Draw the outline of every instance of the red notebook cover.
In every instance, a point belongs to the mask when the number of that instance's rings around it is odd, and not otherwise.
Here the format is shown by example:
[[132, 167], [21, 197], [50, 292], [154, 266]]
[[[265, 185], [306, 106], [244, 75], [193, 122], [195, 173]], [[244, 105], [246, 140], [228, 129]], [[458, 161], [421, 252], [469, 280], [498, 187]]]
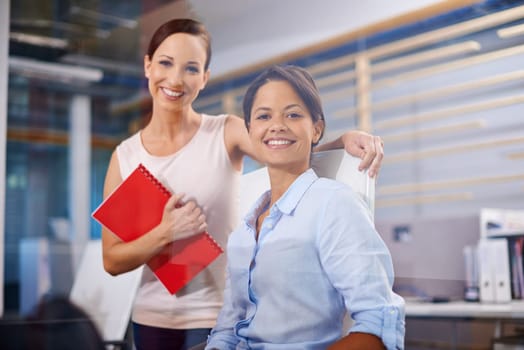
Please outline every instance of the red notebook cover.
[[[161, 222], [164, 207], [171, 195], [170, 191], [163, 186], [143, 165], [141, 163], [99, 206], [92, 214], [94, 218], [125, 242], [131, 241], [150, 231]], [[157, 277], [161, 281], [171, 294], [175, 293], [218, 257], [224, 251], [206, 231], [196, 235], [175, 241], [169, 244], [157, 255], [149, 261], [148, 265]]]

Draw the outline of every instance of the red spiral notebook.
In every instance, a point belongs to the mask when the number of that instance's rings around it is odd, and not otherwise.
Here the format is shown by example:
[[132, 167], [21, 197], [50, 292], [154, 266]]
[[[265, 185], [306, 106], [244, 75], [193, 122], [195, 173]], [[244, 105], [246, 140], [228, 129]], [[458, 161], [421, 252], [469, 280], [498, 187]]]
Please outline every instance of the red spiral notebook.
[[[131, 241], [150, 231], [161, 222], [164, 207], [171, 195], [170, 191], [141, 164], [98, 206], [91, 216], [110, 230], [125, 242]], [[224, 251], [206, 231], [196, 235], [175, 241], [169, 244], [157, 255], [149, 261], [148, 265], [157, 277], [161, 281], [171, 294], [176, 293], [219, 256]]]

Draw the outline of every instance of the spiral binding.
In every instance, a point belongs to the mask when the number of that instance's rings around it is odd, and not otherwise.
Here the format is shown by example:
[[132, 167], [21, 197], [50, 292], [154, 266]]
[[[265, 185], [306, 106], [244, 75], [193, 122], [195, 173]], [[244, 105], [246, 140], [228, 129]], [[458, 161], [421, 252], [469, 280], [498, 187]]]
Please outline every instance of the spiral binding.
[[223, 253], [224, 251], [223, 249], [218, 243], [208, 232], [204, 232], [204, 235], [212, 244], [220, 253]]
[[144, 165], [140, 163], [138, 166], [138, 170], [144, 174], [146, 178], [147, 178], [156, 186], [167, 196], [169, 197], [171, 196], [171, 192], [152, 174], [149, 171]]

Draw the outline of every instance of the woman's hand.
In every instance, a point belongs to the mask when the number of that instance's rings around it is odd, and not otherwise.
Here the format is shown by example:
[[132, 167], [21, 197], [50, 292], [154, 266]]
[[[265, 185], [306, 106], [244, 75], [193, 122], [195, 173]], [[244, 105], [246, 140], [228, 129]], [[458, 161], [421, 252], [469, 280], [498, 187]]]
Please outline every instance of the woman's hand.
[[207, 229], [206, 219], [200, 207], [192, 200], [183, 203], [181, 200], [185, 194], [174, 194], [165, 205], [161, 225], [165, 226], [168, 236], [168, 240], [172, 241], [185, 238], [204, 231]]
[[345, 132], [341, 137], [345, 151], [354, 156], [361, 158], [362, 160], [359, 166], [359, 170], [363, 170], [369, 168], [369, 176], [374, 177], [378, 175], [384, 155], [383, 142], [381, 138], [362, 131], [354, 130]]
[[363, 160], [359, 163], [359, 171], [370, 168], [368, 173], [370, 177], [376, 177], [380, 169], [383, 157], [384, 157], [383, 142], [379, 136], [374, 136], [366, 132], [355, 130], [351, 130], [346, 132], [335, 140], [318, 145], [314, 149], [315, 152], [344, 148], [346, 152]]

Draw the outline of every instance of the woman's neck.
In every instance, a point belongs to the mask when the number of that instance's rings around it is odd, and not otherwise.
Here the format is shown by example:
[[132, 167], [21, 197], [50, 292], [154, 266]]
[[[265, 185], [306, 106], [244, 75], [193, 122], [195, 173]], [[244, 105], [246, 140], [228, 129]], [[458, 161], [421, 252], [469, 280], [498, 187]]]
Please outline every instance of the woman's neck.
[[184, 115], [176, 113], [170, 115], [165, 113], [153, 113], [151, 120], [141, 132], [141, 137], [143, 145], [149, 153], [159, 156], [163, 156], [173, 154], [185, 146], [196, 134], [201, 124], [201, 115], [191, 110], [190, 113]]
[[176, 137], [181, 133], [185, 133], [187, 131], [193, 133], [195, 129], [200, 123], [201, 119], [201, 115], [195, 112], [191, 107], [184, 110], [175, 110], [155, 109], [154, 107], [151, 119], [145, 129], [148, 129], [157, 136], [161, 137], [165, 137], [169, 139]]
[[293, 170], [268, 167], [268, 173], [270, 178], [271, 190], [271, 198], [269, 207], [271, 207], [288, 189], [297, 178], [308, 169], [295, 169]]

